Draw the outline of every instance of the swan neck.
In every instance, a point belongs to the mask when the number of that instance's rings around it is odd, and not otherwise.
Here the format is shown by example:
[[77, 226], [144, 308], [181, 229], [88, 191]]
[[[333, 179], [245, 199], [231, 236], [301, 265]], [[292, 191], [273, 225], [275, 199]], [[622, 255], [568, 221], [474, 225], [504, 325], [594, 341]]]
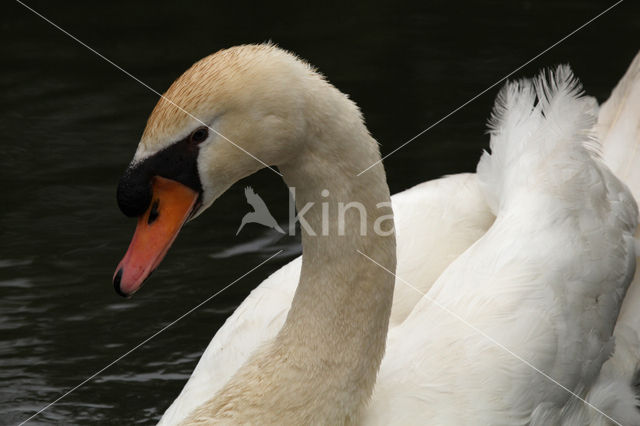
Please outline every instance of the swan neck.
[[[300, 281], [285, 324], [276, 339], [276, 344], [291, 351], [291, 357], [300, 359], [294, 368], [300, 372], [300, 384], [312, 387], [325, 396], [314, 409], [339, 422], [353, 421], [370, 396], [384, 351], [393, 295], [394, 277], [366, 257], [370, 257], [390, 271], [395, 271], [395, 240], [389, 190], [382, 165], [378, 164], [362, 175], [357, 174], [380, 159], [377, 144], [359, 119], [355, 125], [340, 125], [341, 132], [325, 131], [308, 144], [305, 154], [294, 164], [280, 167], [287, 185], [295, 191], [296, 208], [308, 226], [301, 225], [303, 255]], [[312, 400], [300, 403], [313, 406]]]
[[324, 82], [323, 99], [310, 99], [305, 113], [308, 118], [306, 138], [294, 160], [278, 165], [288, 186], [294, 191], [301, 227], [303, 254], [300, 280], [284, 325], [277, 336], [255, 353], [203, 410], [208, 418], [231, 419], [237, 423], [251, 423], [259, 419], [261, 423], [296, 424], [348, 424], [357, 422], [360, 411], [371, 396], [384, 351], [393, 295], [394, 277], [364, 256], [368, 256], [390, 271], [396, 271], [395, 239], [389, 191], [382, 165], [378, 163], [360, 176], [359, 172], [380, 160], [377, 142], [369, 135], [357, 107], [335, 88]]

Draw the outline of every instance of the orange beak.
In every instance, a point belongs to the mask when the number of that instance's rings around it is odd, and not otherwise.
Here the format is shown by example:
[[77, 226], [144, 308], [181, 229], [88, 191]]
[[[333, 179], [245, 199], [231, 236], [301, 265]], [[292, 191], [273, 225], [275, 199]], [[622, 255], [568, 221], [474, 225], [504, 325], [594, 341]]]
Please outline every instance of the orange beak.
[[190, 188], [173, 180], [155, 176], [152, 181], [152, 201], [146, 212], [138, 218], [137, 226], [132, 240], [124, 257], [118, 265], [113, 279], [115, 291], [126, 298], [138, 290], [163, 259], [182, 227], [193, 211], [199, 196], [197, 192]]

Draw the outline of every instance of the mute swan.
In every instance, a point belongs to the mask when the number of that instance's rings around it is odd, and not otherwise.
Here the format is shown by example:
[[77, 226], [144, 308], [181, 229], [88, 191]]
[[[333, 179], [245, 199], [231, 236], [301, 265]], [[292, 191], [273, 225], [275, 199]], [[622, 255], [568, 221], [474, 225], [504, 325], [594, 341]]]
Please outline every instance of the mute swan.
[[[493, 216], [480, 191], [476, 175], [469, 173], [449, 176], [424, 183], [392, 196], [397, 235], [398, 275], [415, 285], [423, 285], [419, 292], [400, 282], [395, 285], [390, 327], [400, 324], [448, 264], [480, 237], [493, 222]], [[275, 336], [284, 322], [299, 278], [301, 261], [299, 257], [270, 276], [248, 296], [218, 331], [204, 352], [185, 387], [163, 416], [160, 425], [176, 424], [195, 408], [213, 395], [262, 343]], [[606, 362], [597, 384], [590, 394], [589, 401], [624, 424], [640, 424], [640, 416], [632, 383], [640, 360], [640, 306], [634, 306], [640, 302], [640, 275], [635, 276], [625, 300], [615, 332], [616, 348], [613, 357]], [[638, 54], [610, 98], [601, 108], [596, 129], [603, 145], [603, 159], [620, 179], [629, 185], [636, 199], [640, 199], [640, 176], [635, 176], [640, 170], [640, 130], [638, 114], [640, 110], [640, 54]], [[594, 424], [608, 420], [593, 410], [587, 410], [582, 421], [576, 419], [575, 424]]]
[[[194, 415], [212, 419], [310, 422], [355, 421], [372, 389], [384, 345], [394, 279], [352, 255], [345, 247], [356, 248], [392, 272], [395, 264], [393, 235], [357, 235], [352, 231], [340, 242], [303, 235], [304, 254], [300, 284], [284, 326], [275, 339], [258, 350], [211, 401]], [[381, 165], [371, 170], [366, 180], [353, 182], [339, 181], [380, 156], [354, 105], [300, 61], [272, 47], [252, 46], [227, 50], [197, 64], [174, 84], [166, 95], [232, 139], [243, 141], [243, 147], [268, 163], [279, 165], [288, 183], [304, 183], [309, 188], [336, 188], [334, 201], [355, 199], [370, 207], [389, 200]], [[124, 213], [140, 217], [135, 237], [113, 280], [117, 290], [127, 295], [135, 291], [165, 253], [185, 218], [198, 214], [236, 180], [263, 166], [199, 128], [196, 120], [170, 106], [163, 98], [152, 114], [132, 164], [119, 185], [119, 202]], [[520, 112], [534, 130], [560, 123], [553, 105], [563, 105], [575, 111], [574, 120], [564, 127], [565, 139], [578, 139], [572, 143], [545, 135], [560, 152], [574, 154], [587, 165], [581, 170], [574, 159], [559, 157], [577, 168], [575, 175], [600, 185], [594, 202], [606, 209], [578, 214], [567, 207], [585, 200], [574, 199], [538, 220], [564, 212], [570, 218], [567, 230], [579, 230], [578, 217], [610, 229], [611, 242], [620, 244], [635, 223], [634, 203], [608, 206], [610, 192], [628, 201], [623, 188], [582, 148], [580, 129], [570, 127], [589, 120], [584, 100], [575, 100], [567, 80], [559, 79], [551, 93], [538, 92], [546, 114], [558, 121], [541, 119], [540, 107], [531, 109], [535, 97], [522, 104]], [[584, 366], [561, 351], [553, 361], [568, 364], [561, 372], [572, 381], [571, 387], [591, 382], [607, 352], [598, 345], [607, 341], [614, 321], [595, 323], [595, 328], [603, 332], [591, 342], [591, 368], [577, 373]], [[603, 260], [606, 272], [615, 265], [618, 278], [602, 289], [591, 281], [574, 292], [583, 303], [585, 289], [610, 302], [605, 308], [617, 312], [615, 290], [623, 290], [628, 278], [619, 267], [631, 257], [632, 245], [620, 248], [623, 257]], [[529, 416], [536, 403], [541, 402], [533, 416], [550, 415], [569, 398], [563, 391], [560, 395], [545, 382], [539, 385], [545, 391], [523, 402], [524, 412], [511, 414], [511, 418]], [[468, 416], [506, 404], [504, 400], [479, 404], [448, 406], [413, 412], [432, 419], [452, 415]], [[407, 330], [425, 310], [421, 302], [396, 331]], [[509, 201], [498, 221], [492, 230], [504, 228], [514, 203]], [[319, 197], [309, 189], [299, 194], [298, 205]], [[364, 412], [365, 420], [380, 420], [374, 413], [381, 405], [372, 404]], [[584, 331], [577, 316], [569, 319], [568, 332]], [[491, 286], [481, 279], [482, 285], [475, 289], [471, 281], [470, 294], [482, 295]], [[452, 296], [452, 286], [436, 285], [438, 297]], [[398, 376], [387, 382], [379, 382], [376, 401]], [[596, 252], [609, 253], [601, 237], [592, 248]], [[545, 275], [561, 272], [572, 263], [567, 260]], [[486, 175], [507, 173], [508, 167], [484, 166], [495, 170]], [[503, 367], [492, 373], [497, 381], [505, 378]], [[394, 400], [381, 400], [390, 405], [402, 399], [402, 393], [393, 393]], [[535, 239], [544, 240], [544, 229], [536, 229]], [[552, 307], [561, 312], [568, 307], [559, 301]], [[511, 391], [517, 400], [521, 387], [511, 386]], [[446, 271], [451, 277], [456, 269], [457, 261]], [[384, 364], [393, 366], [393, 356], [388, 354]], [[525, 82], [521, 93], [534, 93]], [[491, 231], [480, 242], [497, 238]], [[514, 151], [505, 147], [494, 150], [494, 158], [501, 151]], [[495, 183], [488, 186], [488, 192], [499, 191]], [[384, 208], [374, 220], [389, 215]], [[216, 108], [225, 108], [225, 115], [218, 116]], [[182, 161], [178, 167], [170, 160], [177, 157]], [[318, 210], [310, 216], [319, 224]], [[551, 315], [549, 323], [563, 326]], [[485, 158], [484, 165], [501, 161]], [[493, 411], [483, 413], [488, 416], [505, 414]], [[425, 327], [435, 331], [435, 320]], [[449, 375], [459, 366], [449, 364]], [[263, 139], [259, 142], [250, 136], [259, 134]], [[326, 285], [313, 285], [315, 277]], [[547, 182], [558, 194], [564, 192]], [[556, 288], [567, 290], [561, 281]], [[500, 200], [514, 198], [501, 194]], [[513, 367], [512, 358], [504, 364]], [[546, 327], [532, 327], [536, 332]]]

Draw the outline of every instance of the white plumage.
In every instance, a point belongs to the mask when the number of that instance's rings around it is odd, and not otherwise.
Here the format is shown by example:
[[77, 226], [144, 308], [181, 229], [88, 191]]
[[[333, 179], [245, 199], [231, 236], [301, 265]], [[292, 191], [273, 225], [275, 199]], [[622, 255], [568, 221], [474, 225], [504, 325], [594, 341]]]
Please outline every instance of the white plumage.
[[[423, 285], [422, 292], [426, 291], [448, 265], [486, 231], [495, 218], [487, 207], [474, 174], [460, 174], [423, 183], [392, 197], [397, 237], [398, 263], [398, 275], [418, 285]], [[178, 424], [189, 413], [216, 393], [247, 360], [254, 351], [277, 334], [285, 320], [300, 277], [301, 257], [298, 257], [271, 275], [248, 296], [218, 331], [204, 352], [185, 387], [163, 416], [160, 425]], [[422, 296], [416, 290], [400, 282], [396, 282], [390, 326], [401, 324]], [[429, 257], [423, 256], [430, 251]]]
[[635, 245], [632, 236], [636, 226], [637, 209], [627, 188], [590, 152], [590, 130], [595, 122], [592, 99], [578, 97], [579, 87], [567, 68], [561, 68], [547, 80], [543, 78], [508, 84], [498, 96], [492, 122], [491, 155], [485, 153], [478, 166], [478, 177], [497, 217], [491, 229], [449, 266], [401, 325], [389, 331], [387, 352], [381, 367], [372, 402], [364, 418], [364, 424], [560, 424], [582, 409], [558, 383], [583, 397], [597, 377], [600, 367], [614, 349], [611, 336], [623, 295], [635, 269]]
[[[492, 123], [492, 155], [486, 155], [479, 165], [481, 190], [476, 175], [458, 175], [424, 183], [393, 197], [398, 246], [398, 269], [387, 349], [372, 402], [364, 412], [364, 423], [433, 424], [535, 424], [595, 422], [604, 419], [560, 388], [480, 334], [479, 329], [580, 396], [586, 396], [613, 347], [611, 334], [624, 291], [633, 274], [634, 246], [631, 237], [638, 212], [629, 194], [593, 154], [589, 131], [595, 120], [595, 102], [577, 95], [578, 89], [568, 70], [563, 68], [549, 81], [511, 83], [499, 95]], [[277, 334], [285, 320], [300, 274], [300, 257], [273, 274], [250, 295], [216, 334], [184, 389], [163, 417], [161, 424], [174, 424], [217, 393], [254, 351]], [[639, 348], [634, 315], [623, 313], [615, 333], [623, 334], [630, 343], [616, 353], [624, 367], [605, 369], [587, 398], [597, 406], [615, 413], [621, 401], [611, 396], [620, 389], [630, 395], [630, 382]], [[629, 138], [629, 132], [612, 137], [611, 129], [620, 128], [620, 119], [610, 119], [604, 139], [604, 158], [609, 162], [608, 147], [619, 146], [618, 139]], [[626, 114], [625, 129], [639, 122], [630, 109], [615, 92], [608, 105], [617, 105], [618, 113]], [[471, 323], [475, 330], [430, 302], [433, 298]], [[625, 93], [638, 90], [637, 71], [623, 83]], [[482, 236], [493, 222], [492, 210], [499, 217], [488, 233]], [[626, 404], [628, 421], [637, 420]], [[638, 146], [638, 142], [618, 150], [624, 151]], [[600, 112], [601, 123], [608, 104]]]

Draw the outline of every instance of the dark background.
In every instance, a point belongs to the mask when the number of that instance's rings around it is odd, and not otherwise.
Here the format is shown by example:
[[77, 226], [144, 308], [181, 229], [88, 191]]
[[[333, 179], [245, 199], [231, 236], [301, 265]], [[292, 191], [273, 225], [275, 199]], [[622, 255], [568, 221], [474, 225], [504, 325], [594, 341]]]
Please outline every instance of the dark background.
[[[132, 235], [134, 223], [120, 214], [114, 198], [118, 178], [130, 160], [157, 96], [17, 3], [5, 2], [1, 13], [0, 76], [0, 203], [0, 423], [17, 424], [281, 248], [287, 251], [34, 419], [31, 423], [104, 424], [154, 423], [177, 395], [212, 335], [248, 292], [272, 272], [300, 252], [296, 238], [282, 238], [254, 223], [234, 237], [242, 216], [249, 210], [241, 188], [252, 185], [282, 223], [287, 217], [287, 190], [277, 175], [265, 170], [233, 187], [205, 215], [188, 225], [153, 278], [132, 300], [122, 299], [114, 293], [110, 278]], [[287, 4], [235, 2], [51, 2], [27, 0], [31, 6], [160, 92], [196, 60], [226, 46], [271, 40], [307, 59], [361, 106], [371, 132], [382, 145], [382, 154], [389, 152], [614, 3], [609, 1], [508, 2], [436, 1], [421, 5], [409, 3], [360, 3], [322, 8], [297, 3]], [[604, 101], [640, 47], [640, 8], [635, 0], [627, 0], [516, 74], [530, 77], [542, 67], [569, 62], [589, 93]], [[484, 125], [499, 85], [385, 161], [392, 193], [441, 175], [473, 170], [487, 141]]]

